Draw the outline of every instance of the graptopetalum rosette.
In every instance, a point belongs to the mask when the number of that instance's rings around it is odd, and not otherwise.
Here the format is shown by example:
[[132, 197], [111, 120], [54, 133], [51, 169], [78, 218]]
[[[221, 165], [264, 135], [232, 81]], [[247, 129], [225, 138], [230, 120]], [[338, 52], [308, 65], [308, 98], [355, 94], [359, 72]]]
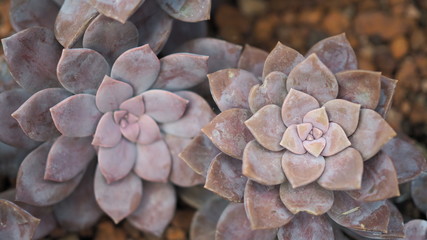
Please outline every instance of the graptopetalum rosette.
[[[159, 60], [148, 44], [127, 50], [115, 58], [88, 48], [61, 49], [52, 32], [45, 28], [32, 27], [3, 40], [6, 59], [13, 77], [23, 88], [0, 93], [0, 115], [4, 124], [0, 127], [1, 139], [30, 149], [35, 148], [25, 159], [20, 168], [17, 181], [16, 200], [35, 206], [53, 206], [55, 216], [62, 226], [73, 231], [89, 226], [95, 222], [102, 212], [97, 205], [117, 222], [125, 218], [141, 230], [160, 236], [175, 212], [176, 197], [172, 183], [184, 187], [196, 185], [204, 181], [203, 177], [193, 172], [177, 155], [215, 115], [206, 101], [195, 93], [182, 90], [198, 84], [206, 78], [208, 57], [194, 54], [179, 53], [166, 56]], [[92, 144], [98, 149], [98, 169], [93, 177], [94, 168], [88, 168], [96, 152]], [[122, 45], [107, 44], [111, 50], [124, 51], [113, 47]], [[111, 67], [107, 59], [114, 61]], [[118, 38], [126, 38], [126, 34]]]
[[[322, 40], [311, 48], [305, 57], [294, 50], [280, 43], [267, 55], [254, 48], [247, 47], [240, 57], [238, 68], [224, 69], [208, 75], [212, 95], [221, 113], [202, 129], [203, 134], [199, 135], [179, 156], [197, 172], [206, 176], [206, 188], [233, 202], [226, 207], [216, 226], [216, 239], [223, 239], [288, 239], [334, 239], [333, 230], [327, 216], [339, 225], [367, 237], [386, 238], [403, 236], [403, 219], [396, 207], [385, 199], [400, 195], [398, 184], [413, 179], [425, 168], [425, 160], [410, 157], [402, 159], [401, 155], [414, 149], [407, 141], [397, 138], [390, 141], [396, 134], [383, 118], [390, 107], [396, 81], [383, 76], [378, 72], [357, 70], [357, 59], [344, 34]], [[389, 147], [394, 144], [405, 145], [399, 148]], [[263, 64], [262, 76], [259, 70]]]

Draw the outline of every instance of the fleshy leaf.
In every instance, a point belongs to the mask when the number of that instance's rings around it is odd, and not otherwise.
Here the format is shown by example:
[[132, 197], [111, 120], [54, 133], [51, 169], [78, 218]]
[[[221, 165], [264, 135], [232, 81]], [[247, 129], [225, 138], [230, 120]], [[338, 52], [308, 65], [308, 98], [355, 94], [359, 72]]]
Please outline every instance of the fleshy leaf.
[[130, 223], [141, 231], [151, 233], [158, 237], [160, 237], [167, 226], [173, 218], [176, 206], [176, 198], [175, 191], [172, 185], [168, 183], [160, 183], [144, 182], [144, 194], [138, 207], [127, 219]]
[[348, 139], [345, 132], [344, 131], [339, 125], [333, 122], [331, 122], [329, 126], [329, 130], [323, 135], [326, 140], [326, 144], [325, 148], [322, 153], [322, 155], [326, 157], [336, 155], [334, 154], [338, 153], [351, 145], [351, 143]]
[[280, 198], [278, 185], [274, 186], [265, 186], [249, 180], [246, 185], [244, 196], [244, 201], [246, 213], [249, 220], [251, 224], [251, 228], [255, 230], [258, 229], [268, 229], [277, 228], [285, 225], [292, 220], [293, 216], [289, 211], [283, 204]]
[[105, 75], [110, 74], [110, 67], [102, 55], [97, 52], [90, 49], [64, 49], [61, 57], [58, 63], [57, 72], [58, 79], [64, 88], [73, 93], [88, 93], [95, 94]]
[[205, 188], [210, 190], [216, 193], [222, 197], [230, 201], [237, 202], [242, 202], [243, 198], [244, 190], [247, 179], [246, 177], [242, 175], [242, 162], [223, 153], [219, 153], [212, 161], [208, 171], [206, 179]]
[[286, 46], [279, 42], [278, 42], [274, 49], [270, 52], [266, 59], [264, 66], [263, 73], [264, 78], [270, 73], [274, 71], [278, 71], [288, 75], [295, 66], [303, 61], [304, 57], [299, 53], [295, 50]]
[[303, 143], [304, 148], [306, 149], [308, 153], [312, 154], [313, 156], [318, 157], [322, 152], [324, 149], [326, 145], [326, 141], [325, 138], [322, 137], [317, 139], [311, 140], [305, 140]]
[[251, 240], [256, 239], [271, 240], [275, 239], [277, 233], [277, 229], [272, 229], [252, 230], [251, 227], [250, 222], [246, 215], [245, 208], [243, 203], [230, 203], [225, 209], [222, 214], [218, 221], [215, 239], [220, 240], [233, 240], [237, 239], [242, 240]]
[[53, 1], [49, 0], [12, 0], [10, 8], [10, 20], [11, 24], [16, 32], [32, 27], [36, 27], [39, 26], [48, 28], [52, 30], [54, 21], [58, 14], [59, 8]]
[[283, 151], [279, 152], [273, 152], [266, 149], [259, 145], [257, 141], [253, 140], [246, 145], [243, 155], [243, 159], [242, 172], [248, 178], [264, 185], [275, 185], [283, 183], [286, 179], [281, 166]]
[[398, 196], [400, 195], [398, 183], [397, 176], [393, 163], [389, 157], [383, 152], [379, 152], [379, 153], [368, 161], [366, 163], [364, 167], [362, 181], [362, 188], [358, 190], [349, 191], [348, 194], [355, 199], [359, 201], [368, 202], [384, 200], [389, 198]]
[[96, 127], [97, 124], [102, 115], [102, 114], [97, 108], [95, 101], [95, 96], [88, 94], [78, 94], [67, 98], [49, 109], [54, 123], [56, 127], [63, 135], [71, 137], [85, 137], [90, 136], [95, 133]]
[[189, 101], [171, 92], [156, 89], [147, 91], [142, 94], [143, 100], [145, 104], [146, 114], [153, 118], [155, 120], [162, 123], [172, 122], [177, 120], [181, 118], [185, 112], [187, 105]]
[[296, 154], [302, 154], [306, 153], [306, 149], [305, 149], [301, 139], [300, 138], [297, 129], [297, 125], [294, 124], [289, 126], [284, 133], [280, 142], [281, 147], [282, 146], [289, 151]]
[[427, 237], [427, 222], [426, 220], [416, 219], [410, 221], [405, 224], [404, 229], [405, 235], [405, 239], [410, 240], [419, 240], [426, 239]]
[[249, 93], [252, 87], [253, 86], [261, 82], [251, 73], [247, 71], [240, 69], [224, 69], [208, 75], [209, 83], [213, 99], [214, 99], [219, 109], [224, 112], [226, 110], [233, 108], [242, 108], [249, 109], [249, 105], [248, 101]]
[[357, 127], [359, 122], [359, 118], [361, 105], [359, 104], [353, 103], [346, 100], [340, 99], [335, 99], [325, 103], [322, 107], [325, 107], [327, 113], [330, 121], [336, 123], [342, 127], [342, 128], [348, 137], [353, 134]]
[[227, 110], [221, 113], [212, 120], [209, 124], [202, 128], [202, 132], [206, 134], [216, 146], [223, 152], [233, 157], [238, 159], [242, 159], [243, 151], [246, 145], [249, 141], [253, 140], [253, 137], [249, 130], [246, 127], [244, 123], [250, 116], [251, 114], [248, 110], [235, 108]]
[[312, 96], [318, 100], [322, 105], [328, 101], [334, 99], [338, 96], [338, 84], [337, 80], [334, 75], [320, 60], [315, 54], [312, 54], [303, 61], [293, 68], [291, 72], [289, 73], [286, 85], [288, 91], [292, 88], [306, 93]]
[[348, 71], [340, 72], [335, 75], [338, 82], [339, 87], [339, 91], [338, 98], [344, 99], [354, 103], [362, 104], [360, 105], [364, 108], [375, 109], [379, 102], [381, 90], [381, 73], [377, 72], [361, 70], [352, 70]]
[[106, 112], [100, 119], [97, 125], [95, 133], [93, 137], [93, 139], [92, 144], [96, 146], [105, 147], [113, 147], [117, 145], [120, 141], [122, 137], [119, 125], [114, 122], [113, 113], [111, 112]]
[[77, 186], [82, 178], [84, 171], [69, 181], [60, 183], [46, 180], [44, 180], [45, 169], [49, 151], [51, 147], [52, 142], [45, 142], [26, 156], [19, 169], [17, 180], [16, 201], [24, 202], [25, 203], [36, 206], [49, 206], [61, 201], [71, 194]]
[[426, 191], [427, 185], [427, 173], [422, 173], [416, 178], [411, 182], [411, 193], [412, 199], [415, 204], [421, 211], [426, 212], [427, 210], [427, 195]]
[[385, 201], [369, 202], [364, 203], [356, 201], [349, 196], [344, 192], [340, 191], [334, 191], [334, 203], [328, 214], [335, 222], [344, 227], [356, 230], [381, 232], [386, 233], [388, 225], [390, 218], [390, 210]]
[[245, 124], [257, 141], [261, 145], [271, 151], [280, 151], [284, 149], [280, 144], [283, 135], [286, 129], [286, 127], [283, 123], [281, 116], [281, 108], [276, 105], [271, 104], [263, 107], [250, 118], [245, 122]]
[[194, 172], [182, 159], [177, 156], [189, 143], [192, 139], [186, 138], [177, 137], [170, 135], [166, 135], [165, 140], [168, 146], [170, 153], [172, 157], [172, 167], [171, 172], [169, 178], [171, 182], [178, 186], [183, 187], [189, 187], [205, 183], [205, 178], [202, 176]]
[[391, 106], [392, 102], [392, 98], [394, 94], [397, 82], [397, 80], [391, 79], [384, 76], [381, 76], [381, 90], [380, 95], [379, 102], [376, 109], [374, 110], [377, 111], [384, 118], [386, 117], [387, 113]]
[[118, 57], [128, 49], [136, 47], [138, 43], [138, 31], [134, 24], [130, 22], [127, 22], [123, 24], [103, 15], [98, 15], [88, 26], [83, 36], [83, 47], [86, 48], [92, 49], [102, 54], [110, 65], [111, 66]]
[[137, 96], [131, 98], [125, 101], [120, 104], [119, 109], [128, 111], [130, 113], [136, 116], [141, 116], [145, 111], [145, 106], [141, 95], [137, 95]]
[[71, 95], [70, 93], [63, 89], [59, 88], [49, 88], [40, 91], [33, 95], [24, 103], [13, 113], [12, 112], [12, 117], [16, 119], [23, 130], [31, 139], [38, 141], [46, 141], [55, 137], [59, 135], [59, 133], [55, 126], [54, 122], [50, 113], [48, 109], [55, 105]]
[[201, 133], [195, 137], [179, 155], [179, 157], [183, 160], [197, 173], [206, 177], [209, 166], [211, 162], [214, 158], [220, 152], [205, 134]]
[[66, 0], [62, 6], [55, 21], [54, 30], [56, 38], [65, 48], [69, 48], [73, 46], [76, 42], [83, 34], [90, 21], [98, 15], [97, 10], [90, 5], [89, 0]]
[[15, 240], [22, 239], [32, 239], [37, 227], [40, 223], [40, 219], [34, 217], [29, 213], [15, 204], [9, 201], [4, 199], [0, 199], [0, 217], [1, 221], [0, 234], [0, 238], [5, 239]]
[[143, 188], [141, 179], [137, 176], [131, 172], [124, 178], [111, 184], [107, 184], [98, 167], [97, 168], [94, 181], [95, 197], [98, 204], [104, 212], [108, 214], [113, 220], [116, 224], [126, 217], [133, 213], [137, 208], [141, 201]]
[[208, 72], [208, 66], [207, 61], [209, 57], [205, 56], [187, 53], [176, 53], [163, 57], [160, 61], [161, 66], [159, 74], [153, 88], [157, 88], [174, 91], [179, 90], [187, 89], [195, 86], [201, 83], [205, 78]]
[[266, 51], [253, 47], [247, 44], [246, 44], [242, 53], [239, 60], [237, 68], [245, 70], [250, 72], [254, 74], [258, 78], [262, 77], [262, 74], [264, 66], [265, 61], [268, 55]]
[[176, 3], [171, 5], [172, 0], [157, 0], [161, 8], [171, 16], [176, 19], [186, 22], [196, 22], [200, 21], [209, 20], [210, 18], [211, 5], [211, 1], [201, 0], [191, 0], [179, 1], [183, 2], [182, 6], [176, 5]]
[[249, 93], [248, 100], [250, 110], [254, 113], [256, 112], [264, 106], [270, 104], [274, 104], [278, 106], [282, 106], [284, 100], [287, 94], [287, 92], [285, 84], [287, 77], [284, 73], [275, 71], [267, 75], [261, 85], [257, 84], [252, 87]]
[[288, 179], [294, 189], [295, 188], [300, 187], [310, 183], [316, 180], [320, 177], [324, 170], [325, 166], [325, 161], [322, 156], [316, 157], [308, 153], [299, 155], [287, 151], [283, 154], [282, 161], [282, 167], [287, 179]]
[[355, 53], [347, 39], [345, 33], [344, 33], [324, 39], [313, 46], [308, 52], [305, 56], [308, 56], [314, 53], [318, 56], [321, 61], [334, 73], [340, 72], [346, 70], [350, 70], [357, 69], [357, 59]]
[[215, 114], [212, 110], [209, 104], [200, 96], [192, 92], [188, 91], [182, 91], [178, 92], [175, 92], [175, 94], [189, 101], [186, 110], [184, 114], [179, 120], [169, 123], [165, 123], [161, 125], [161, 129], [166, 133], [181, 137], [187, 137], [191, 138], [197, 136], [199, 133], [201, 128], [208, 124], [215, 116]]
[[137, 142], [142, 145], [146, 144], [150, 144], [160, 139], [161, 135], [159, 127], [155, 121], [149, 116], [145, 114], [140, 117], [138, 121], [140, 132]]
[[140, 47], [131, 49], [125, 52], [119, 57], [117, 59], [112, 67], [112, 78], [128, 83], [132, 86], [135, 91], [135, 94], [139, 94], [150, 88], [153, 84], [157, 78], [159, 73], [160, 67], [160, 61], [150, 47], [147, 44]]
[[91, 143], [92, 137], [80, 138], [76, 138], [61, 136], [56, 139], [51, 148], [47, 157], [46, 170], [45, 168], [44, 179], [47, 180], [59, 182], [64, 182], [69, 181], [80, 173], [84, 171], [90, 162], [94, 157], [96, 153]]
[[135, 144], [126, 140], [127, 139], [122, 138], [116, 146], [109, 148], [100, 147], [98, 153], [98, 166], [105, 180], [108, 184], [118, 181], [124, 178], [129, 174], [133, 167], [135, 163], [137, 156], [137, 152]]
[[329, 125], [329, 120], [328, 116], [324, 107], [316, 109], [310, 111], [304, 115], [303, 120], [304, 123], [310, 123], [315, 127], [323, 131], [323, 132], [327, 132]]
[[291, 88], [285, 99], [282, 106], [282, 119], [284, 123], [287, 127], [291, 126], [293, 124], [298, 124], [302, 123], [303, 117], [310, 111], [319, 108], [320, 106], [317, 100], [311, 96], [303, 92]]
[[97, 0], [89, 0], [89, 1], [99, 12], [108, 17], [116, 20], [124, 24], [127, 20], [141, 5], [145, 0], [117, 0], [113, 1]]
[[60, 85], [57, 79], [56, 72], [57, 64], [60, 58], [62, 49], [60, 45], [56, 40], [54, 35], [49, 29], [38, 27], [34, 27], [22, 31], [2, 40], [3, 49], [11, 74], [16, 82], [26, 90], [32, 92], [36, 92], [42, 89], [47, 88], [59, 87]]
[[190, 232], [190, 239], [206, 240], [210, 240], [215, 239], [216, 226], [219, 219], [223, 211], [228, 205], [228, 201], [218, 197], [213, 197], [206, 201], [203, 205], [194, 215], [191, 223]]
[[[178, 195], [179, 197], [183, 202], [196, 209], [200, 209], [209, 199], [216, 198], [221, 198], [214, 193], [204, 188], [203, 185], [197, 185], [197, 186], [186, 188], [178, 188]], [[227, 200], [223, 199], [223, 201], [228, 202]]]
[[97, 91], [96, 96], [96, 105], [99, 110], [104, 113], [111, 111], [118, 110], [121, 103], [133, 96], [133, 89], [131, 85], [122, 81], [116, 80], [108, 76], [105, 76], [102, 82]]
[[133, 143], [135, 143], [138, 139], [140, 132], [139, 124], [138, 119], [136, 116], [129, 113], [126, 118], [128, 119], [126, 120], [122, 119], [120, 123], [120, 130], [122, 134], [122, 136]]
[[335, 239], [333, 229], [328, 219], [324, 216], [314, 216], [310, 214], [304, 213], [300, 213], [296, 215], [290, 223], [280, 228], [278, 232], [278, 240], [324, 240]]
[[171, 170], [172, 162], [170, 153], [166, 143], [162, 139], [150, 144], [144, 145], [137, 144], [137, 158], [136, 163], [134, 169], [135, 173], [140, 177], [145, 180], [155, 182], [167, 182]]
[[16, 120], [10, 115], [27, 100], [31, 95], [31, 94], [22, 89], [17, 88], [0, 93], [0, 101], [1, 105], [0, 110], [0, 141], [12, 146], [27, 149], [31, 149], [37, 146], [37, 142], [29, 138], [23, 131]]
[[326, 189], [333, 190], [349, 190], [360, 189], [362, 185], [363, 164], [363, 160], [361, 155], [358, 151], [350, 147], [332, 156], [326, 158], [326, 162], [325, 169], [321, 176], [318, 180], [319, 185]]
[[383, 146], [385, 144], [394, 137], [396, 133], [389, 125], [379, 114], [372, 110], [368, 109], [362, 109], [360, 113], [360, 118], [358, 126], [354, 134], [349, 137], [352, 146], [361, 153], [364, 160], [366, 160], [374, 156]]

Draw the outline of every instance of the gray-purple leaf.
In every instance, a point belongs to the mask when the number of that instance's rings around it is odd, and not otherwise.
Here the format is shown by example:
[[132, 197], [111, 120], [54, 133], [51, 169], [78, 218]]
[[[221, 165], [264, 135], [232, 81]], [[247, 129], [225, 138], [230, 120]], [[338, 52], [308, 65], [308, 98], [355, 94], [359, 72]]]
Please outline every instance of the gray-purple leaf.
[[0, 238], [5, 239], [15, 240], [26, 239], [32, 239], [37, 227], [40, 223], [40, 219], [33, 217], [32, 215], [15, 204], [9, 201], [0, 198]]
[[256, 48], [246, 44], [238, 62], [238, 68], [246, 70], [254, 74], [257, 77], [261, 79], [265, 61], [268, 55], [266, 51]]
[[27, 28], [39, 26], [48, 28], [53, 30], [53, 25], [58, 13], [59, 8], [53, 1], [49, 0], [12, 0], [10, 10], [10, 18], [11, 24], [15, 31], [18, 32]]
[[333, 230], [331, 225], [328, 220], [324, 215], [320, 216], [314, 216], [310, 214], [304, 213], [298, 213], [293, 219], [290, 223], [280, 228], [277, 235], [279, 240], [326, 240], [335, 239]]
[[180, 2], [171, 5], [171, 0], [157, 0], [157, 1], [163, 10], [176, 19], [186, 22], [196, 22], [210, 19], [211, 4], [211, 0], [186, 0], [184, 1], [180, 0]]
[[145, 0], [89, 0], [90, 2], [99, 12], [108, 17], [116, 20], [122, 23], [125, 23], [130, 16], [143, 4]]
[[387, 113], [391, 106], [393, 96], [395, 91], [396, 85], [398, 81], [397, 80], [388, 78], [384, 76], [381, 76], [381, 89], [379, 102], [375, 110], [376, 111], [384, 118], [386, 117]]
[[411, 182], [411, 192], [412, 198], [415, 204], [421, 211], [426, 212], [427, 210], [427, 190], [426, 192], [427, 186], [427, 173], [423, 173], [420, 175]]
[[145, 180], [155, 182], [167, 182], [171, 169], [172, 165], [172, 161], [170, 153], [167, 145], [164, 140], [161, 139], [153, 143], [147, 144], [137, 144], [137, 157], [134, 169], [135, 173], [140, 177]]

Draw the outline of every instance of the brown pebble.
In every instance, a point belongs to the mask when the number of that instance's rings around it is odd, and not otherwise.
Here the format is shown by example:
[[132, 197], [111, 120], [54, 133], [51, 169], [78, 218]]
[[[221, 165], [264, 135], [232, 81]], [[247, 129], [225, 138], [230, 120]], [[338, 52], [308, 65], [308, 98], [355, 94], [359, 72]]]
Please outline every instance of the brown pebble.
[[279, 21], [279, 19], [276, 15], [272, 14], [258, 20], [255, 25], [254, 30], [255, 34], [254, 35], [257, 42], [264, 42], [270, 40], [273, 36], [273, 34], [277, 25]]
[[393, 40], [390, 46], [391, 48], [391, 52], [394, 58], [398, 59], [406, 55], [409, 47], [407, 39], [403, 36], [399, 36]]
[[186, 234], [184, 230], [180, 228], [172, 226], [170, 226], [166, 231], [166, 239], [169, 240], [186, 240]]
[[184, 210], [177, 210], [171, 224], [174, 226], [184, 229], [187, 231], [189, 230], [193, 216], [195, 212], [193, 209], [188, 209]]
[[125, 231], [129, 237], [131, 237], [133, 239], [137, 239], [139, 238], [141, 234], [140, 230], [139, 230], [133, 226], [127, 221], [125, 221], [122, 226]]
[[321, 9], [319, 8], [314, 8], [312, 9], [303, 9], [300, 14], [298, 14], [300, 23], [309, 24], [315, 25], [318, 24], [321, 19], [323, 14]]
[[98, 224], [96, 234], [94, 239], [97, 240], [124, 240], [126, 239], [126, 235], [123, 229], [122, 229], [117, 226], [116, 226], [110, 221], [104, 220], [106, 221], [103, 221]]
[[404, 23], [401, 19], [395, 18], [388, 15], [382, 12], [362, 12], [357, 15], [354, 21], [355, 27], [356, 32], [361, 35], [376, 35], [380, 36], [385, 39], [390, 40], [396, 37], [396, 36], [404, 34], [406, 30]]
[[347, 29], [349, 25], [349, 21], [348, 17], [344, 15], [341, 11], [335, 10], [326, 15], [326, 16], [323, 21], [322, 26], [323, 29], [331, 35], [335, 35], [343, 32]]
[[416, 70], [415, 60], [411, 57], [406, 57], [402, 63], [401, 63], [396, 75], [396, 79], [399, 80], [398, 84], [400, 88], [401, 86], [410, 90], [417, 91], [419, 88], [419, 84], [420, 86], [419, 80], [420, 80]]

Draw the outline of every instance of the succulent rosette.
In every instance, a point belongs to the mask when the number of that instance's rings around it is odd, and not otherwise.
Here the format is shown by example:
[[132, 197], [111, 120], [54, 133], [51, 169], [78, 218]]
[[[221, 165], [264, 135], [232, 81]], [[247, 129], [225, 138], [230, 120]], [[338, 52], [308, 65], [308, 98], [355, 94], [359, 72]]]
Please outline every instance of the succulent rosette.
[[385, 200], [399, 195], [399, 183], [411, 180], [425, 168], [425, 160], [411, 157], [406, 159], [409, 166], [405, 166], [399, 156], [412, 148], [407, 146], [397, 149], [384, 149], [391, 144], [408, 143], [401, 139], [389, 142], [396, 134], [383, 118], [390, 107], [396, 81], [383, 76], [378, 72], [357, 70], [357, 59], [345, 35], [341, 34], [322, 40], [311, 48], [305, 57], [296, 51], [280, 43], [268, 54], [247, 46], [242, 53], [236, 68], [223, 69], [208, 75], [212, 96], [221, 113], [202, 129], [202, 133], [179, 155], [197, 172], [206, 176], [206, 188], [233, 202], [244, 202], [229, 204], [219, 219], [216, 232], [216, 239], [280, 239], [313, 239], [320, 236], [324, 239], [334, 239], [333, 230], [327, 216], [339, 225], [366, 237], [403, 237], [403, 218], [394, 206]]

